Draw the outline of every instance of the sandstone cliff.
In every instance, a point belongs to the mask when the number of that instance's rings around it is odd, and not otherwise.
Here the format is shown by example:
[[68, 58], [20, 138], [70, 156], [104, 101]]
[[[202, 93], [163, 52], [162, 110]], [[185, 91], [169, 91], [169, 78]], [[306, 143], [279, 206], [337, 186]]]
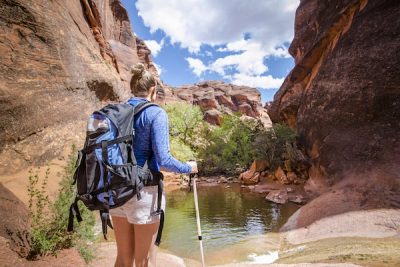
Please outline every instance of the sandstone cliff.
[[296, 13], [295, 36], [290, 48], [291, 55], [295, 58], [295, 66], [276, 95], [273, 104], [269, 108], [269, 113], [273, 121], [285, 121], [299, 132], [299, 142], [313, 162], [309, 174], [310, 178], [306, 187], [309, 192], [321, 196], [302, 208], [297, 221], [299, 225], [306, 225], [318, 218], [352, 210], [378, 208], [383, 207], [400, 208], [400, 134], [400, 2], [392, 0], [362, 0], [340, 1], [302, 0]]
[[271, 122], [267, 113], [261, 103], [261, 95], [257, 89], [246, 86], [239, 86], [225, 83], [221, 81], [204, 81], [193, 85], [186, 85], [176, 88], [166, 87], [165, 94], [165, 99], [166, 103], [170, 102], [183, 101], [200, 106], [200, 107], [204, 114], [204, 119], [211, 124], [218, 125], [222, 122], [222, 117], [223, 113], [230, 114], [237, 112], [250, 117], [260, 119], [266, 127], [271, 127]]
[[27, 166], [42, 162], [59, 154], [65, 145], [74, 142], [80, 146], [87, 116], [104, 101], [116, 101], [128, 98], [129, 66], [140, 61], [156, 72], [151, 60], [150, 53], [142, 41], [134, 36], [127, 12], [118, 0], [47, 1], [43, 0], [0, 0], [0, 73], [2, 78], [0, 82], [0, 173], [9, 173]]

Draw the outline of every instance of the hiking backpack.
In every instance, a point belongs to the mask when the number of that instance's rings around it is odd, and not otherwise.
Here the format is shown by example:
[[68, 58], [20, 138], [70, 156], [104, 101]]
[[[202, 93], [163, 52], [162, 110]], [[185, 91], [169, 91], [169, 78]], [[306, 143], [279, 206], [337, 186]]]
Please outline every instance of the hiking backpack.
[[77, 185], [77, 193], [74, 201], [70, 207], [69, 214], [68, 231], [73, 231], [74, 216], [78, 222], [83, 221], [78, 206], [78, 201], [82, 201], [89, 210], [99, 210], [104, 238], [107, 239], [107, 226], [113, 229], [109, 215], [109, 210], [121, 206], [136, 195], [137, 199], [141, 199], [140, 191], [146, 186], [157, 185], [158, 189], [157, 210], [151, 215], [160, 215], [160, 224], [156, 240], [156, 246], [160, 243], [164, 220], [164, 212], [161, 208], [161, 204], [163, 185], [161, 172], [153, 172], [148, 169], [148, 159], [143, 167], [137, 165], [133, 149], [133, 144], [135, 132], [134, 127], [134, 120], [146, 107], [158, 105], [148, 102], [143, 102], [135, 106], [128, 104], [110, 104], [92, 114], [89, 119], [88, 123], [86, 140], [83, 149], [79, 151], [73, 183]]

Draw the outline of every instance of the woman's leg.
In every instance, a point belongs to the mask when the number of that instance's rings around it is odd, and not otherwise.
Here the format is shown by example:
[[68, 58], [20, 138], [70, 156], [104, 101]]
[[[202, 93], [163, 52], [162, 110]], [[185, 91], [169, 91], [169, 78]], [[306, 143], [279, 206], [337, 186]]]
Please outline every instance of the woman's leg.
[[151, 224], [134, 224], [135, 238], [135, 267], [149, 267], [149, 259], [151, 263], [150, 267], [151, 266], [156, 267], [156, 254], [157, 248], [154, 244], [158, 229], [159, 226], [159, 222]]
[[117, 256], [115, 264], [115, 267], [133, 267], [134, 256], [135, 252], [135, 242], [134, 225], [129, 223], [126, 217], [120, 217], [112, 216], [112, 219], [114, 230], [117, 246]]

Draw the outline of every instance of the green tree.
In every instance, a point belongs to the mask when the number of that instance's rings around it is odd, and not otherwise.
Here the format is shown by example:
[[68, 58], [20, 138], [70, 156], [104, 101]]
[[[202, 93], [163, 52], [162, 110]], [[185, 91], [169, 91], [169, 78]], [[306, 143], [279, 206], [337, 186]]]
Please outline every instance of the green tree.
[[260, 132], [256, 139], [255, 146], [256, 157], [265, 159], [269, 162], [271, 170], [275, 170], [275, 169], [284, 164], [284, 160], [289, 159], [293, 165], [296, 160], [296, 139], [297, 135], [291, 128], [284, 124], [274, 124], [272, 128]]
[[170, 136], [174, 138], [178, 138], [182, 143], [192, 148], [197, 144], [196, 135], [204, 123], [203, 120], [203, 115], [199, 107], [184, 103], [172, 103], [165, 106], [164, 107], [168, 114], [170, 129]]
[[222, 173], [234, 174], [248, 167], [254, 159], [255, 153], [253, 143], [259, 131], [260, 127], [259, 123], [255, 120], [244, 119], [236, 115], [224, 115], [223, 122], [220, 127], [217, 127], [207, 133], [206, 137], [208, 144], [204, 147], [200, 149], [199, 153], [202, 163], [200, 168], [205, 174]]
[[168, 114], [170, 133], [170, 138], [171, 152], [178, 160], [185, 161], [196, 158], [199, 147], [204, 146], [205, 141], [202, 132], [209, 127], [203, 120], [203, 116], [199, 107], [184, 103], [172, 103], [165, 106], [164, 107]]

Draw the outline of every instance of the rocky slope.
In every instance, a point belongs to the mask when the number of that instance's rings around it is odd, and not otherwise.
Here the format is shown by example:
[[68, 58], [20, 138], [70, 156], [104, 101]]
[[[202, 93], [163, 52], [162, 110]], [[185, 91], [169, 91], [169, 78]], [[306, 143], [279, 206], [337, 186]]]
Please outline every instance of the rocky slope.
[[341, 1], [302, 0], [296, 13], [295, 36], [290, 48], [290, 53], [295, 59], [295, 66], [276, 95], [273, 104], [269, 108], [269, 113], [273, 121], [284, 121], [298, 131], [300, 143], [311, 160], [312, 166], [309, 172], [310, 178], [306, 186], [307, 190], [315, 196], [322, 195], [301, 209], [296, 225], [306, 225], [320, 218], [352, 210], [382, 208], [400, 208], [400, 134], [400, 2], [391, 0], [363, 0]]
[[271, 127], [271, 122], [267, 113], [261, 103], [261, 95], [257, 89], [246, 86], [239, 86], [225, 83], [221, 81], [205, 81], [192, 85], [186, 85], [176, 88], [166, 87], [165, 98], [166, 102], [175, 102], [183, 101], [200, 106], [201, 110], [203, 111], [205, 120], [211, 124], [218, 125], [222, 122], [222, 115], [225, 113], [230, 114], [237, 112], [250, 117], [260, 119], [266, 127]]
[[40, 163], [59, 154], [66, 144], [75, 143], [79, 145], [82, 139], [85, 121], [89, 113], [104, 101], [118, 101], [128, 97], [129, 66], [140, 61], [156, 72], [149, 55], [150, 51], [133, 33], [127, 12], [118, 0], [47, 1], [43, 0], [0, 0], [0, 73], [2, 78], [0, 82], [0, 164], [0, 173], [6, 174], [34, 164]]

